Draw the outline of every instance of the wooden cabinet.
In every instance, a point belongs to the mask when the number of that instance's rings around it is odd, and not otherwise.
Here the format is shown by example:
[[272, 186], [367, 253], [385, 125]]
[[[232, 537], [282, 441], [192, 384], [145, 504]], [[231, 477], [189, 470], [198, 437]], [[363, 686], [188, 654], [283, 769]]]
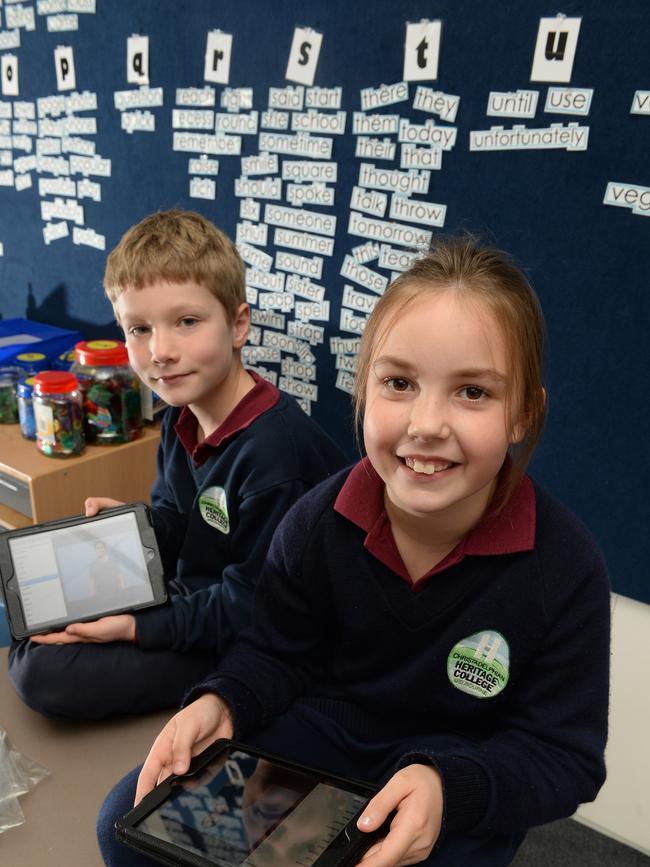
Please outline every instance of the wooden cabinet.
[[35, 443], [22, 437], [19, 425], [0, 425], [0, 525], [9, 528], [17, 528], [52, 519], [83, 513], [85, 499], [89, 496], [106, 496], [126, 502], [138, 500], [149, 503], [149, 492], [156, 474], [156, 454], [159, 438], [159, 425], [145, 427], [139, 439], [123, 445], [88, 446], [82, 455], [65, 458], [53, 458], [42, 455], [37, 449]]

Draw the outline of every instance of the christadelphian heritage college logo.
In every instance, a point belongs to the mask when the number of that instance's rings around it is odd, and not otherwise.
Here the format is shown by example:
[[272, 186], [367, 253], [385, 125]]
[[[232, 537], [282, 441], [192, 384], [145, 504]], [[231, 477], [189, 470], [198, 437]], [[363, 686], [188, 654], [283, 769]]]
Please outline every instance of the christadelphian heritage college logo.
[[202, 492], [199, 498], [199, 507], [202, 517], [210, 526], [214, 527], [225, 534], [229, 533], [230, 525], [225, 490], [221, 487], [214, 487], [208, 488]]
[[490, 698], [499, 694], [506, 686], [509, 676], [509, 649], [507, 641], [499, 632], [492, 630], [485, 630], [464, 638], [454, 646], [448, 657], [447, 666], [448, 677], [452, 685], [461, 691], [479, 698]]

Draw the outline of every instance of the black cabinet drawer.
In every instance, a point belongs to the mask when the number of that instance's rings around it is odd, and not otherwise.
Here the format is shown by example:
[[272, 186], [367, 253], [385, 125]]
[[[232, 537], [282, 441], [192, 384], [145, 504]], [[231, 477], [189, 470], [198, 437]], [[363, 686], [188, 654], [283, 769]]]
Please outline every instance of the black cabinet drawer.
[[0, 470], [0, 505], [4, 505], [32, 519], [32, 509], [28, 482], [16, 478]]

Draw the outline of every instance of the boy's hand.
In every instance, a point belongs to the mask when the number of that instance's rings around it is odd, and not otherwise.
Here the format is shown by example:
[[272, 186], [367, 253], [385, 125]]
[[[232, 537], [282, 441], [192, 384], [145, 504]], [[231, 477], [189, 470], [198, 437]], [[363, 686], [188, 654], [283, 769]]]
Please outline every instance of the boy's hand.
[[182, 774], [186, 772], [189, 766], [191, 757], [198, 754], [219, 738], [232, 738], [233, 734], [232, 718], [229, 707], [220, 697], [213, 693], [205, 693], [173, 717], [166, 725], [155, 740], [139, 776], [135, 800], [135, 805], [158, 783], [173, 773]]
[[394, 809], [396, 814], [392, 821], [389, 834], [370, 848], [364, 855], [360, 863], [365, 867], [393, 867], [418, 863], [428, 857], [440, 833], [443, 808], [443, 791], [441, 777], [434, 767], [421, 764], [412, 764], [398, 771], [369, 803], [357, 823], [357, 827], [364, 832], [377, 829]]
[[32, 641], [39, 644], [105, 643], [116, 641], [134, 641], [136, 632], [135, 617], [130, 614], [122, 614], [103, 617], [95, 621], [71, 624], [66, 627], [65, 631], [31, 636]]
[[98, 497], [91, 497], [86, 499], [84, 505], [86, 517], [91, 517], [97, 514], [100, 510], [125, 505], [124, 503], [110, 498]]

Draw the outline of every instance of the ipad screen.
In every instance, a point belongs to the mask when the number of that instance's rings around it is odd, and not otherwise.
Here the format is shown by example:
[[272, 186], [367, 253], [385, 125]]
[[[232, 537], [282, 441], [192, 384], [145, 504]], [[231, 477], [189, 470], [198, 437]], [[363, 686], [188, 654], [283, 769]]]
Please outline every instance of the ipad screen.
[[151, 601], [153, 594], [135, 515], [129, 512], [77, 525], [16, 537], [8, 541], [26, 626], [30, 629], [47, 628], [55, 623], [93, 617], [118, 609], [124, 609]]
[[346, 789], [306, 772], [286, 768], [271, 761], [237, 750], [212, 762], [197, 776], [181, 782], [166, 801], [136, 825], [139, 830], [201, 856], [218, 867], [293, 867], [310, 867], [339, 833], [367, 802], [368, 797]]

